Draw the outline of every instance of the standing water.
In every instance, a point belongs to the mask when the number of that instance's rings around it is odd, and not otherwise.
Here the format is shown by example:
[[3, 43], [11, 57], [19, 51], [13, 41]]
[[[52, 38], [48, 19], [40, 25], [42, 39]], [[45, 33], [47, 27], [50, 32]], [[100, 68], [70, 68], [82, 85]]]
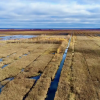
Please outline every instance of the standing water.
[[4, 36], [0, 37], [1, 40], [7, 40], [16, 39], [20, 39], [24, 38], [25, 39], [30, 38], [37, 37], [37, 35], [12, 35], [8, 36]]
[[[68, 49], [70, 44], [71, 38], [70, 39], [68, 45], [63, 55], [63, 57], [58, 70], [55, 76], [55, 78], [51, 83], [50, 87], [47, 94], [47, 98], [44, 100], [54, 100], [55, 94], [57, 90], [59, 80], [60, 76], [64, 63], [67, 53]], [[72, 36], [71, 35], [71, 37], [72, 37]]]
[[32, 77], [29, 79], [35, 79], [36, 81], [40, 78], [41, 74], [40, 74], [37, 76]]
[[4, 61], [2, 60], [4, 59], [0, 59], [0, 62]]
[[2, 90], [4, 86], [3, 87], [0, 83], [0, 95], [2, 91]]
[[3, 66], [2, 65], [2, 69], [8, 66], [10, 64], [7, 64]]

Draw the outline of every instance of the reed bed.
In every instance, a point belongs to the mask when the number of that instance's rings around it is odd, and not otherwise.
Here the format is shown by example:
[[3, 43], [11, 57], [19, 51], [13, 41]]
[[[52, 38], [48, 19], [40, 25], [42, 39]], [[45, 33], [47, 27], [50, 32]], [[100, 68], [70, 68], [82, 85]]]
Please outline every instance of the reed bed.
[[[38, 75], [39, 71], [41, 74], [43, 72], [45, 68], [51, 60], [54, 55], [52, 54], [47, 53], [47, 51], [50, 50], [55, 46], [56, 47], [56, 45], [52, 44], [48, 49], [48, 50], [47, 50], [38, 58], [37, 59], [37, 60], [32, 63], [26, 68], [25, 69], [24, 71], [26, 71], [22, 73], [27, 77], [30, 77]], [[58, 47], [58, 44], [57, 46]], [[57, 49], [58, 48], [56, 48], [56, 49]], [[53, 51], [51, 51], [51, 52], [52, 52]]]
[[[7, 57], [7, 56], [12, 54], [18, 51], [19, 49], [27, 47], [24, 45], [26, 44], [6, 44], [6, 45], [0, 48], [0, 58], [4, 58]], [[28, 46], [28, 45], [27, 44], [27, 46]]]
[[[46, 97], [47, 92], [50, 86], [51, 82], [55, 77], [55, 75], [61, 62], [65, 47], [67, 47], [70, 34], [69, 37], [64, 36], [60, 37], [52, 36], [42, 36], [32, 39], [11, 40], [6, 41], [7, 46], [2, 50], [2, 52], [5, 48], [9, 48], [9, 50], [6, 52], [10, 53], [10, 49], [11, 49], [12, 53], [15, 49], [17, 53], [13, 54], [9, 54], [11, 55], [7, 58], [3, 58], [5, 64], [10, 63], [8, 66], [2, 69], [0, 69], [0, 83], [5, 86], [2, 91], [0, 95], [1, 100], [11, 100], [15, 99], [18, 100], [22, 100], [27, 93], [29, 92], [29, 94], [27, 95], [25, 100], [32, 100], [33, 98], [37, 100], [44, 100]], [[29, 79], [31, 77], [39, 75], [41, 72], [42, 74], [39, 80], [37, 81], [35, 85], [34, 84], [35, 80]], [[16, 58], [20, 56], [21, 55], [28, 53], [26, 52], [31, 52], [26, 56], [22, 56], [22, 58], [16, 60]], [[13, 77], [15, 78], [11, 81], [7, 81], [6, 79], [11, 77]], [[24, 71], [20, 71], [23, 69], [24, 69]], [[59, 53], [58, 51], [59, 48]], [[30, 90], [31, 88], [31, 92]], [[61, 49], [62, 48], [64, 49]]]
[[87, 35], [94, 34], [92, 35], [99, 34], [100, 34], [100, 30], [98, 28], [97, 30], [95, 29], [96, 30], [88, 29], [83, 30], [85, 29], [81, 30], [83, 29], [79, 30], [75, 30], [77, 29], [73, 30], [0, 30], [0, 34], [11, 35], [19, 35], [17, 34], [28, 35], [26, 34], [31, 35], [63, 35], [72, 34], [74, 32], [76, 34], [81, 35], [82, 34], [86, 35], [89, 34]]
[[[88, 36], [86, 41], [86, 39], [84, 36], [82, 41], [78, 39], [78, 41], [76, 46], [75, 47], [76, 50], [75, 57], [77, 57], [81, 59], [79, 60], [74, 59], [75, 62], [73, 64], [73, 70], [74, 78], [73, 82], [74, 82], [73, 84], [74, 92], [76, 96], [75, 95], [75, 99], [79, 100], [82, 99], [88, 100], [89, 99], [96, 99], [98, 98], [96, 92], [97, 91], [94, 85], [93, 78], [90, 76], [94, 73], [90, 73], [90, 70], [88, 64], [90, 63], [86, 61], [86, 57], [88, 57], [88, 59], [92, 59], [90, 58], [93, 57], [95, 50], [94, 51], [91, 47], [93, 46], [91, 42], [91, 40], [90, 42]], [[78, 49], [77, 45], [79, 46], [80, 47], [78, 51]], [[80, 69], [78, 67], [79, 65]], [[97, 57], [96, 54], [95, 56]], [[79, 95], [76, 94], [78, 93]], [[92, 94], [92, 98], [91, 96]], [[78, 52], [80, 53], [77, 53]], [[87, 55], [84, 55], [85, 54]], [[91, 67], [92, 69], [92, 66]]]
[[42, 55], [38, 58], [37, 59], [37, 60], [33, 62], [26, 68], [25, 69], [23, 73], [21, 73], [25, 75], [25, 77], [30, 77], [38, 75], [38, 73], [43, 73], [44, 70], [48, 64], [51, 60], [53, 56], [54, 55], [48, 54], [46, 55]]
[[0, 68], [5, 64], [1, 62], [0, 62]]
[[[99, 81], [100, 81], [99, 78], [100, 69], [99, 68], [100, 53], [99, 51], [100, 47], [96, 44], [97, 42], [98, 41], [92, 38], [94, 37], [90, 38], [90, 36], [77, 36], [75, 37], [74, 38], [73, 43], [70, 44], [70, 45], [65, 62], [62, 70], [58, 86], [56, 94], [54, 100], [84, 100], [92, 100], [100, 99], [99, 90], [98, 86], [99, 87], [100, 86]], [[71, 45], [72, 44], [72, 48]]]
[[72, 41], [74, 37], [72, 37], [69, 48], [67, 54], [64, 64], [63, 68], [62, 69], [59, 81], [57, 90], [55, 96], [54, 100], [74, 100], [71, 96], [70, 98], [71, 93], [70, 91], [71, 83], [70, 85], [71, 82], [69, 81], [73, 80], [71, 78], [71, 70], [72, 60], [72, 56], [73, 46], [72, 48], [73, 44], [73, 41]]
[[75, 100], [93, 100], [100, 99], [99, 91], [98, 87], [100, 86], [99, 81], [99, 75], [100, 71], [99, 66], [100, 59], [99, 55], [100, 55], [99, 49], [100, 49], [98, 45], [96, 45], [97, 41], [89, 36], [78, 36], [74, 38], [75, 40], [72, 44], [72, 48], [69, 48], [67, 56], [61, 73], [60, 80], [58, 86], [57, 93], [56, 91], [55, 99], [53, 100]]
[[[57, 71], [61, 61], [63, 54], [63, 53], [58, 54], [60, 53], [55, 53], [55, 54], [51, 61], [47, 66], [43, 72], [43, 73], [38, 81], [35, 86], [29, 93], [28, 98], [27, 96], [26, 100], [32, 100], [30, 99], [34, 98], [34, 100], [36, 99], [37, 100], [44, 100], [46, 97], [47, 91], [50, 86], [51, 81], [53, 80]], [[67, 45], [66, 46], [67, 48]]]
[[[18, 47], [16, 51], [16, 52], [10, 55], [8, 56], [10, 57], [3, 58], [3, 60], [1, 64], [0, 63], [0, 67], [2, 67], [4, 65], [12, 63], [14, 60], [18, 60], [19, 58], [20, 57], [21, 57], [25, 54], [30, 54], [28, 53], [35, 50], [33, 49], [36, 49], [41, 46], [37, 44], [33, 44], [29, 46], [29, 44], [27, 45], [28, 44], [23, 45], [25, 44], [21, 45], [23, 47], [19, 49], [21, 50], [19, 51]], [[19, 45], [19, 47], [20, 47], [20, 46]], [[16, 48], [15, 47], [15, 49], [16, 49]]]
[[62, 43], [62, 41], [67, 40], [69, 40], [70, 35], [67, 37], [62, 37], [52, 36], [54, 37], [50, 36], [40, 35], [42, 36], [34, 37], [36, 38], [27, 39], [13, 40], [8, 40], [5, 42], [10, 43], [49, 43], [47, 44], [51, 43], [58, 44]]
[[30, 54], [26, 56], [24, 56], [21, 58], [13, 62], [3, 69], [1, 71], [0, 76], [1, 74], [0, 81], [1, 81], [7, 78], [16, 76], [21, 70], [21, 69], [25, 68], [33, 61], [39, 56], [43, 54], [44, 52], [45, 54], [45, 50], [46, 51], [53, 45], [51, 44], [49, 45], [45, 46], [47, 45], [42, 45], [38, 47], [40, 48], [35, 48], [37, 49], [33, 50], [33, 52], [30, 52]]
[[16, 61], [12, 63], [6, 67], [4, 69], [0, 70], [0, 77], [1, 75], [0, 80], [1, 81], [7, 78], [16, 76], [21, 70], [22, 69], [26, 67], [40, 55], [42, 54], [39, 53], [37, 54], [33, 54], [26, 56], [22, 57], [21, 59]]
[[44, 100], [46, 97], [47, 92], [51, 82], [51, 79], [54, 79], [54, 77], [57, 71], [59, 64], [61, 60], [62, 56], [61, 54], [56, 54], [53, 58], [52, 60], [45, 69], [42, 75], [32, 90], [31, 90], [26, 98], [26, 100], [32, 100], [30, 99], [34, 98], [34, 100], [36, 99], [37, 100]]
[[72, 33], [72, 29], [71, 31], [69, 30], [0, 30], [0, 34], [13, 35], [19, 35], [17, 34], [28, 35], [26, 34], [31, 35], [46, 35], [44, 34], [51, 35], [65, 35], [69, 33], [70, 35]]
[[66, 40], [64, 41], [63, 41], [57, 50], [57, 53], [63, 53], [65, 51], [66, 47], [66, 46], [68, 43], [68, 41]]
[[2, 93], [0, 95], [0, 99], [3, 100], [15, 100], [13, 99], [18, 100], [22, 100], [25, 95], [30, 89], [34, 83], [36, 81], [32, 79], [29, 79], [21, 77], [17, 77], [17, 78], [10, 82], [8, 82], [10, 83], [6, 85], [3, 89]]

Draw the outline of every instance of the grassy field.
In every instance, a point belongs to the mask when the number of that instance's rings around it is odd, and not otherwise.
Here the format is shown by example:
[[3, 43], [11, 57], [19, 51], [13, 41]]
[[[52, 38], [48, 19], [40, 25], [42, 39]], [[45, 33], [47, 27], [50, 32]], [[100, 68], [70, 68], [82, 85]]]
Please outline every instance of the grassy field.
[[96, 34], [100, 34], [100, 30], [99, 29], [95, 30], [97, 29], [94, 30], [90, 29], [85, 30], [87, 29], [82, 29], [84, 30], [80, 29], [82, 30], [78, 29], [74, 30], [75, 29], [71, 30], [73, 29], [69, 30], [71, 29], [67, 30], [33, 30], [29, 29], [31, 30], [0, 30], [0, 34], [3, 35], [3, 34], [8, 35], [16, 35], [20, 34], [25, 35], [65, 35], [74, 33], [75, 34], [81, 34], [85, 35], [89, 34], [90, 36], [90, 34], [95, 35]]
[[73, 36], [73, 41], [72, 39], [71, 44], [67, 55], [66, 60], [64, 64], [60, 78], [60, 79], [57, 91], [54, 100], [99, 100], [100, 98], [100, 87], [99, 89], [100, 83], [100, 77], [99, 79], [100, 73], [100, 68], [99, 70], [100, 63], [99, 65], [100, 59], [100, 45], [97, 43], [100, 43], [100, 37], [88, 36]]
[[[43, 100], [47, 97], [47, 93], [50, 87], [51, 82], [55, 79], [55, 77], [63, 56], [63, 54], [68, 45], [69, 40], [71, 36], [71, 35], [41, 35], [39, 36], [34, 38], [28, 39], [12, 40], [0, 41], [0, 59], [3, 59], [0, 63], [0, 86], [4, 86], [1, 93], [0, 94], [0, 100]], [[100, 67], [99, 69], [100, 63], [100, 37], [95, 34], [91, 35], [92, 34], [89, 35], [90, 30], [87, 34], [83, 32], [84, 30], [82, 31], [75, 31], [72, 35], [70, 45], [68, 49], [67, 55], [61, 72], [59, 81], [56, 93], [55, 94], [54, 100], [99, 100], [100, 98]], [[8, 78], [12, 78], [11, 80]], [[3, 66], [8, 65], [5, 67]], [[70, 31], [71, 32], [74, 30]]]
[[[0, 84], [4, 86], [0, 95], [0, 99], [3, 100], [13, 100], [14, 98], [17, 100], [22, 100], [26, 94], [30, 91], [31, 87], [33, 91], [32, 93], [36, 93], [38, 94], [38, 92], [42, 93], [44, 86], [42, 88], [41, 86], [43, 83], [47, 86], [45, 92], [46, 93], [49, 87], [49, 85], [47, 85], [51, 83], [51, 78], [54, 79], [55, 75], [56, 72], [59, 66], [60, 62], [62, 58], [63, 53], [68, 43], [68, 42], [70, 35], [68, 36], [43, 36], [45, 35], [30, 39], [12, 40], [0, 41], [3, 45], [0, 46], [0, 57], [2, 60], [2, 62], [0, 62]], [[37, 84], [36, 81], [36, 79], [30, 79], [39, 75], [41, 74], [41, 76], [39, 80], [37, 82], [40, 84]], [[36, 88], [32, 88], [36, 82], [36, 84], [35, 86]], [[9, 80], [9, 78], [14, 78], [13, 80]], [[41, 87], [40, 91], [37, 90]], [[30, 98], [30, 93], [29, 96], [26, 98]], [[5, 65], [7, 65], [6, 67], [2, 67]], [[44, 94], [44, 98], [46, 95], [47, 94]], [[48, 82], [46, 83], [46, 81], [50, 81]], [[34, 96], [33, 94], [32, 99]], [[38, 97], [39, 96], [35, 97], [38, 98]], [[34, 91], [34, 89], [35, 89], [35, 92]]]

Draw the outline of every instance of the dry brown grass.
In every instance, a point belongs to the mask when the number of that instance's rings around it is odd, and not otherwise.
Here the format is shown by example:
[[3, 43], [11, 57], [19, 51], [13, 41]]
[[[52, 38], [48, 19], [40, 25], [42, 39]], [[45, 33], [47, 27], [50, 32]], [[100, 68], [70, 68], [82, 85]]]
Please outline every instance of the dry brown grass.
[[12, 40], [8, 40], [5, 42], [10, 43], [50, 43], [48, 44], [53, 43], [59, 44], [63, 42], [61, 41], [65, 41], [69, 40], [70, 35], [66, 36], [60, 36], [62, 37], [56, 36], [48, 36], [42, 35], [34, 38], [28, 39]]
[[64, 41], [63, 41], [57, 50], [57, 53], [64, 53], [65, 50], [68, 44], [68, 40]]
[[33, 100], [31, 99], [38, 100], [44, 100], [46, 97], [47, 92], [51, 82], [51, 79], [54, 79], [54, 77], [56, 73], [62, 57], [62, 54], [55, 54], [55, 55], [50, 63], [48, 64], [43, 73], [39, 80], [37, 82], [33, 89], [31, 91], [26, 99], [27, 100]]
[[37, 82], [37, 83], [33, 89], [31, 91], [26, 99], [27, 100], [44, 100], [46, 98], [46, 94], [48, 90], [49, 85], [50, 87], [51, 79], [47, 77], [48, 78], [40, 78]]
[[[18, 51], [19, 49], [27, 47], [26, 46], [26, 44], [8, 44], [4, 45], [4, 46], [0, 48], [0, 58], [3, 58], [7, 57], [7, 56], [12, 54]], [[28, 47], [28, 44], [27, 45]]]
[[[72, 47], [73, 48], [69, 48], [65, 62], [61, 73], [60, 80], [59, 82], [57, 91], [55, 96], [55, 100], [88, 100], [95, 100], [100, 98], [99, 91], [98, 87], [100, 86], [99, 81], [99, 76], [100, 71], [99, 66], [100, 59], [99, 54], [100, 56], [99, 48], [100, 50], [99, 46], [95, 44], [98, 41], [91, 38], [91, 39], [87, 36], [76, 36], [78, 37], [74, 37], [73, 42], [76, 44], [71, 43]], [[75, 38], [76, 40], [76, 41], [74, 40]], [[75, 48], [73, 47], [74, 45], [75, 47]]]
[[[42, 45], [38, 47], [37, 45], [38, 48], [37, 48], [31, 52], [30, 53], [29, 55], [25, 56], [24, 56], [21, 58], [15, 61], [14, 61], [6, 67], [0, 71], [1, 73], [0, 72], [1, 78], [0, 76], [0, 81], [4, 80], [6, 78], [16, 76], [21, 70], [21, 69], [25, 68], [33, 61], [39, 56], [43, 54], [44, 52], [44, 55], [43, 58], [40, 58], [40, 63], [43, 67], [43, 69], [42, 68], [40, 69], [40, 68], [37, 70], [41, 71], [42, 69], [42, 72], [45, 67], [48, 62], [49, 61], [50, 61], [51, 58], [52, 58], [53, 54], [49, 55], [51, 56], [48, 55], [49, 58], [50, 56], [50, 58], [46, 59], [45, 58], [47, 55], [45, 54], [45, 50], [46, 51], [52, 48], [53, 47], [51, 46], [55, 44], [49, 44], [44, 45], [40, 44]], [[42, 59], [44, 59], [45, 64], [45, 66], [43, 65], [42, 64]], [[47, 62], [47, 63], [45, 61], [48, 60]]]
[[[96, 45], [95, 45], [94, 41], [89, 38], [85, 36], [81, 37], [83, 36], [77, 36], [77, 41], [75, 45], [75, 52], [74, 56], [73, 69], [72, 74], [73, 72], [73, 90], [74, 88], [73, 92], [75, 93], [75, 99], [80, 100], [84, 99], [87, 100], [92, 99], [90, 100], [94, 99], [94, 100], [100, 97], [98, 88], [96, 88], [100, 85], [95, 83], [98, 83], [96, 82], [95, 82], [98, 76], [99, 76], [99, 63], [98, 65], [99, 61], [99, 56], [100, 54], [98, 50], [98, 52], [96, 51], [100, 48]], [[92, 69], [94, 68], [97, 70]], [[95, 60], [95, 64], [94, 62]], [[98, 69], [98, 73], [97, 71]], [[96, 74], [97, 72], [98, 74]]]
[[2, 30], [4, 31], [0, 30], [0, 34], [11, 35], [19, 35], [17, 34], [28, 35], [26, 34], [31, 35], [41, 35], [39, 34], [43, 35], [47, 34], [48, 35], [63, 35], [69, 33], [67, 34], [72, 34], [74, 32], [76, 34], [81, 35], [82, 34], [87, 35], [94, 34], [92, 35], [99, 34], [100, 34], [100, 30]]
[[0, 63], [0, 68], [4, 65], [1, 61]]
[[[0, 67], [1, 67], [6, 64], [9, 64], [15, 60], [18, 60], [19, 58], [20, 57], [24, 54], [29, 54], [27, 53], [35, 51], [39, 52], [40, 50], [36, 48], [40, 48], [43, 46], [40, 44], [30, 44], [30, 46], [27, 42], [27, 44], [19, 44], [19, 47], [16, 43], [15, 45], [19, 48], [17, 48], [16, 53], [12, 53], [12, 54], [8, 56], [10, 57], [6, 57], [8, 52], [5, 54], [4, 53], [5, 57], [4, 55], [5, 58], [3, 58], [3, 62], [1, 64], [0, 62]], [[43, 48], [42, 52], [44, 50]], [[55, 44], [55, 46], [56, 46], [56, 45]], [[44, 46], [44, 48], [45, 48], [45, 47]], [[15, 47], [15, 49], [16, 49], [16, 48]], [[19, 51], [19, 49], [20, 49], [20, 50]], [[51, 51], [52, 51], [52, 50], [51, 49]], [[2, 52], [2, 51], [1, 50], [1, 52]]]
[[[49, 54], [47, 52], [50, 49], [51, 50], [52, 48], [54, 48], [54, 45], [56, 47], [56, 44], [52, 44], [48, 49], [47, 51], [44, 52], [39, 58], [38, 58], [27, 67], [25, 68], [25, 70], [24, 70], [25, 72], [21, 73], [25, 75], [25, 77], [32, 77], [32, 76], [35, 76], [38, 75], [39, 72], [43, 72], [46, 66], [48, 65], [48, 64], [51, 60], [54, 55], [53, 54]], [[57, 45], [58, 48], [58, 45]], [[42, 50], [44, 50], [42, 49]], [[56, 49], [57, 49], [57, 48]]]
[[[90, 74], [90, 69], [87, 68], [89, 68], [87, 64], [90, 64], [86, 61], [85, 57], [88, 57], [90, 60], [92, 56], [93, 57], [95, 50], [94, 51], [91, 47], [94, 45], [90, 42], [92, 41], [87, 37], [83, 36], [84, 37], [80, 36], [82, 37], [77, 36], [77, 44], [75, 46], [75, 52], [74, 56], [75, 58], [73, 64], [73, 72], [74, 78], [73, 83], [74, 89], [74, 93], [76, 93], [75, 99], [79, 100], [82, 99], [88, 100], [91, 99], [91, 100], [93, 99], [97, 99], [96, 90], [94, 86], [94, 84], [93, 80], [91, 76], [91, 75], [94, 73]], [[92, 94], [92, 98], [91, 96]], [[95, 46], [94, 47], [95, 49]]]
[[52, 58], [54, 56], [50, 54], [46, 54], [48, 55], [41, 55], [37, 60], [33, 62], [26, 68], [25, 69], [24, 71], [26, 71], [21, 74], [23, 74], [27, 77], [30, 77], [38, 75], [39, 72], [43, 73], [41, 72], [43, 72], [45, 68], [48, 64]]
[[42, 77], [49, 77], [53, 80], [55, 76], [55, 74], [57, 71], [61, 61], [63, 54], [55, 54], [53, 58], [49, 64], [44, 71], [44, 74], [43, 72]]
[[[25, 54], [29, 54], [27, 53], [34, 51], [34, 49], [36, 49], [41, 46], [37, 44], [29, 44], [31, 45], [27, 44], [20, 44], [20, 46], [19, 46], [15, 44], [18, 48], [17, 47], [16, 53], [14, 53], [10, 55], [8, 56], [10, 57], [3, 58], [3, 61], [0, 67], [1, 67], [6, 64], [9, 64], [15, 60], [18, 60], [20, 56], [21, 57], [22, 57], [24, 53]], [[14, 49], [16, 49], [15, 47]], [[19, 49], [20, 49], [20, 50], [19, 51]]]
[[0, 99], [3, 100], [22, 100], [25, 94], [29, 91], [33, 84], [34, 84], [35, 80], [31, 79], [24, 78], [20, 77], [20, 79], [18, 76], [17, 78], [10, 82], [8, 82], [10, 83], [6, 85], [3, 89], [2, 93], [0, 95]]
[[31, 30], [24, 31], [26, 30], [20, 31], [15, 31], [11, 30], [13, 31], [8, 30], [10, 31], [4, 30], [6, 31], [0, 31], [1, 34], [12, 35], [19, 35], [17, 34], [28, 35], [26, 34], [31, 35], [39, 35], [44, 34], [45, 35], [46, 34], [51, 35], [55, 35], [59, 34], [60, 35], [61, 33], [61, 36], [64, 32], [64, 34], [69, 33], [71, 34], [72, 33], [72, 29], [71, 31], [69, 30], [54, 30], [50, 31], [48, 30], [44, 30], [40, 31], [42, 30], [38, 31], [40, 30], [36, 31], [29, 31]]
[[37, 57], [41, 54], [30, 54], [32, 55], [25, 56], [24, 55], [22, 59], [21, 57], [21, 59], [16, 61], [12, 63], [6, 67], [4, 69], [0, 70], [0, 77], [1, 75], [0, 80], [1, 81], [6, 78], [16, 76], [21, 70], [22, 69], [26, 67], [33, 61], [37, 58], [35, 57]]
[[[4, 58], [3, 61], [5, 63], [7, 63], [12, 62], [8, 66], [3, 69], [0, 69], [0, 80], [3, 86], [5, 83], [6, 85], [0, 95], [1, 100], [13, 100], [14, 97], [17, 100], [22, 100], [23, 98], [30, 89], [34, 83], [34, 80], [30, 80], [26, 78], [30, 77], [35, 76], [42, 72], [42, 74], [40, 78], [37, 82], [35, 86], [34, 86], [26, 99], [27, 100], [32, 100], [33, 98], [39, 100], [44, 100], [46, 97], [47, 92], [51, 82], [54, 78], [59, 66], [62, 59], [63, 54], [63, 50], [59, 53], [57, 53], [57, 49], [59, 48], [60, 44], [64, 51], [65, 46], [67, 47], [68, 42], [68, 38], [65, 36], [61, 37], [49, 36], [45, 36], [43, 39], [43, 35], [36, 40], [36, 41], [40, 41], [41, 39], [41, 42], [36, 43], [38, 44], [31, 42], [35, 40], [34, 39], [20, 40], [25, 42], [16, 43], [19, 42], [15, 40], [13, 44], [10, 40], [9, 43], [7, 42], [9, 44], [2, 49], [2, 53], [5, 48], [8, 48], [7, 53], [11, 54], [10, 53], [10, 48], [12, 53], [14, 51], [16, 50], [16, 54], [13, 54], [9, 56], [9, 60], [8, 58]], [[25, 54], [30, 51], [30, 54], [21, 58], [17, 60], [13, 60], [16, 58], [14, 57], [19, 57], [20, 55]], [[9, 82], [4, 79], [8, 78], [10, 77], [14, 77], [14, 80], [13, 80]], [[21, 72], [22, 69], [24, 69], [24, 72]], [[51, 54], [54, 53], [55, 51], [55, 54]], [[21, 49], [20, 50], [20, 51], [17, 50]], [[56, 43], [58, 44], [55, 44]], [[14, 47], [16, 48], [13, 48]]]
[[4, 80], [0, 82], [1, 85], [4, 86], [11, 81], [9, 80]]
[[54, 100], [69, 100], [67, 99], [71, 100], [75, 100], [73, 99], [69, 99], [70, 97], [69, 98], [70, 94], [70, 88], [71, 74], [71, 67], [70, 69], [72, 62], [72, 41], [71, 41], [69, 49], [67, 53], [67, 56], [65, 60], [64, 65], [62, 69], [59, 82], [57, 90], [55, 96]]

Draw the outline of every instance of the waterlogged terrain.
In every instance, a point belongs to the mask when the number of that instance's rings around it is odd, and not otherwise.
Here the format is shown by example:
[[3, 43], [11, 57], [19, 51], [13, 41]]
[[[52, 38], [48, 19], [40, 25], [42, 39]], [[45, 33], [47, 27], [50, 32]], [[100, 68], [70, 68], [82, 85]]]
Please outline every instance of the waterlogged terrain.
[[56, 91], [55, 99], [53, 100], [100, 100], [100, 76], [100, 56], [100, 37], [88, 36], [73, 36], [73, 38], [70, 45], [64, 65], [61, 73], [60, 80], [58, 86], [57, 93]]
[[50, 36], [42, 35], [34, 38], [26, 39], [15, 40], [15, 39], [12, 40], [0, 41], [0, 100], [100, 100], [100, 67], [100, 38], [98, 35], [94, 36], [90, 35], [83, 35], [85, 34], [80, 35], [70, 34], [72, 35], [68, 35], [54, 36], [55, 35]]
[[6, 40], [19, 39], [25, 39], [30, 38], [37, 37], [37, 35], [8, 35], [10, 36], [1, 35], [0, 38], [0, 40]]
[[[42, 95], [39, 95], [38, 97], [38, 92], [42, 93], [43, 89], [45, 93], [43, 97], [45, 100], [46, 94], [46, 93], [49, 87], [49, 85], [48, 86], [46, 91], [44, 88], [44, 84], [50, 84], [52, 80], [55, 76], [57, 70], [59, 66], [62, 59], [62, 57], [66, 47], [67, 47], [70, 36], [71, 35], [67, 36], [45, 36], [40, 36], [35, 38], [27, 39], [23, 39], [17, 40], [13, 39], [13, 40], [0, 41], [0, 100], [15, 100], [13, 99], [20, 100], [25, 100], [30, 98], [34, 98], [35, 95], [34, 93], [37, 93], [36, 96], [37, 94], [36, 98], [37, 98]], [[34, 95], [30, 96], [31, 93], [34, 94]], [[43, 87], [40, 86], [44, 83]], [[37, 89], [42, 88], [39, 90]], [[50, 82], [45, 82], [48, 81]], [[34, 90], [35, 89], [37, 90]]]

